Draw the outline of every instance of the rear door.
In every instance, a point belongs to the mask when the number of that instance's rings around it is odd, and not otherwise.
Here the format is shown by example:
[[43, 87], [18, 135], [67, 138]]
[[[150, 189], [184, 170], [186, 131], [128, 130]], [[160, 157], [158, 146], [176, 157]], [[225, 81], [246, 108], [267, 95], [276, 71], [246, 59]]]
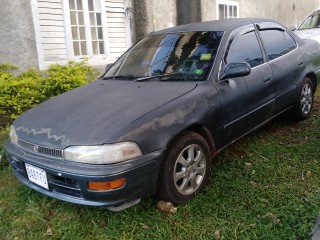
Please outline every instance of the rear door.
[[298, 81], [305, 66], [301, 53], [293, 37], [284, 29], [279, 25], [275, 23], [264, 23], [258, 25], [259, 32], [267, 55], [267, 60], [271, 67], [273, 74], [274, 81], [276, 85], [276, 112], [280, 112], [293, 104], [296, 99], [298, 88], [297, 82], [298, 84], [302, 79]]

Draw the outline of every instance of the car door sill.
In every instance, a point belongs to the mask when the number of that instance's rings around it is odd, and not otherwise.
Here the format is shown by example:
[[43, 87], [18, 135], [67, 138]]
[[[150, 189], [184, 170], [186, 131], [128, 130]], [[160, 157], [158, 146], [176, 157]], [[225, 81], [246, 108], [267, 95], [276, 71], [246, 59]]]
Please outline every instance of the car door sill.
[[254, 131], [258, 129], [272, 120], [281, 114], [287, 111], [293, 107], [293, 105], [291, 106], [287, 108], [286, 108], [273, 116], [260, 124], [250, 130], [239, 137], [233, 140], [229, 143], [228, 142], [225, 146], [221, 147], [218, 151], [217, 149], [217, 154], [233, 143], [245, 136]]

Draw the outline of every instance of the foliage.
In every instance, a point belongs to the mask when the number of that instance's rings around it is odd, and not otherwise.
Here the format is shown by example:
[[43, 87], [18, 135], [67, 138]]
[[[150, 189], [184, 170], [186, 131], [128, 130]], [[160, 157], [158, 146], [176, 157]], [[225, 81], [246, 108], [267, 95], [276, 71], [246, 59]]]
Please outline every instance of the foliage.
[[71, 61], [66, 65], [61, 65], [55, 64], [50, 66], [49, 69], [43, 72], [31, 69], [16, 76], [11, 73], [11, 70], [16, 68], [10, 64], [0, 64], [0, 118], [2, 125], [0, 128], [4, 127], [3, 123], [9, 123], [25, 111], [44, 101], [57, 95], [90, 82], [95, 78], [95, 72], [93, 67], [88, 65], [86, 61], [78, 62]]
[[38, 72], [34, 70], [29, 70], [16, 77], [10, 73], [4, 72], [0, 77], [0, 114], [10, 119], [14, 119], [27, 109], [34, 106], [39, 103], [40, 103], [43, 98], [39, 91], [40, 89], [41, 78]]
[[57, 64], [51, 65], [47, 71], [46, 71], [44, 79], [42, 81], [42, 88], [41, 92], [46, 98], [50, 98], [58, 95], [62, 93], [85, 84], [95, 79], [95, 75], [94, 68], [86, 64], [86, 61], [78, 62], [70, 61], [68, 65], [61, 65]]
[[1, 64], [0, 65], [0, 74], [1, 76], [3, 72], [10, 72], [12, 70], [17, 69], [17, 67], [15, 65], [7, 63], [3, 63]]

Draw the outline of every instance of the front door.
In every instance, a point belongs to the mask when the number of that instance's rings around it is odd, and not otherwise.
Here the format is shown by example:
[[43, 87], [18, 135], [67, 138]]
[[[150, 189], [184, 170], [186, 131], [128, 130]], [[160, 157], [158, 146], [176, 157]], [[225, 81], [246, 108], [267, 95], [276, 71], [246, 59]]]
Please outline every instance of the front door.
[[261, 45], [258, 39], [254, 26], [253, 26], [245, 31], [240, 29], [230, 41], [230, 45], [222, 63], [225, 65], [229, 63], [246, 62], [251, 66], [251, 72], [248, 76], [220, 81], [216, 86], [219, 92], [222, 106], [222, 123], [224, 126], [224, 141], [228, 143], [237, 139], [261, 124], [274, 115], [275, 87], [271, 67], [266, 61], [261, 49]]

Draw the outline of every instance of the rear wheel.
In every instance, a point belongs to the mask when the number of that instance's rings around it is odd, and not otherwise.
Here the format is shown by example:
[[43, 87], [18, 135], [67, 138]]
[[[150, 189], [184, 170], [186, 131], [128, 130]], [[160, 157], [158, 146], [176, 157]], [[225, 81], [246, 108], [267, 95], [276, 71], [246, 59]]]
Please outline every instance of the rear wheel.
[[314, 93], [313, 84], [310, 78], [306, 77], [303, 81], [301, 85], [300, 93], [296, 103], [293, 110], [293, 113], [296, 119], [301, 120], [307, 119], [310, 115], [312, 109]]
[[204, 138], [200, 135], [193, 132], [183, 132], [178, 137], [174, 143], [169, 147], [167, 157], [162, 166], [161, 169], [157, 194], [160, 199], [177, 204], [185, 203], [193, 198], [197, 193], [203, 189], [207, 182], [211, 168], [211, 162], [209, 146]]

